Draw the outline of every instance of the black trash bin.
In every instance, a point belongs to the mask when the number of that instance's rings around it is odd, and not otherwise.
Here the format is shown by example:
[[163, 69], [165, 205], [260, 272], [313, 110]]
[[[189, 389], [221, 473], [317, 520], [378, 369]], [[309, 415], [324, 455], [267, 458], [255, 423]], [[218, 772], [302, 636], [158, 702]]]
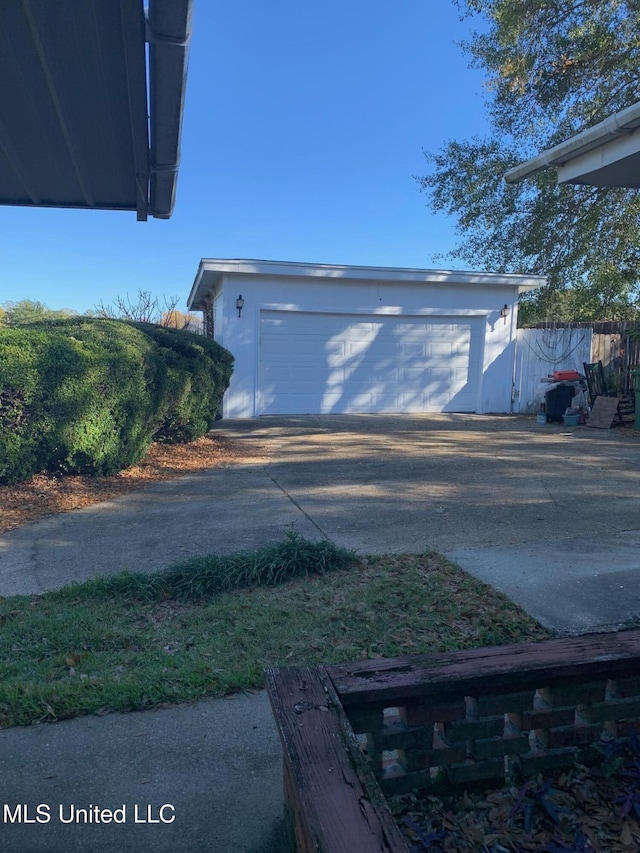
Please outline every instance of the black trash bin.
[[576, 393], [573, 385], [559, 385], [545, 393], [547, 421], [563, 422], [563, 416], [567, 408], [571, 406], [572, 400]]

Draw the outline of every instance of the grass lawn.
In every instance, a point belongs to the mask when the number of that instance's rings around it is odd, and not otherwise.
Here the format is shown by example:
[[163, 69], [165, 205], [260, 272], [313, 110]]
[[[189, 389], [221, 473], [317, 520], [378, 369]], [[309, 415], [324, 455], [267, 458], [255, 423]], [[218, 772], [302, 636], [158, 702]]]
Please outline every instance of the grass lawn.
[[[292, 663], [331, 663], [362, 658], [422, 653], [548, 638], [549, 633], [502, 595], [468, 575], [437, 554], [354, 557], [325, 544], [315, 545], [293, 536], [283, 565], [269, 549], [214, 561], [191, 561], [155, 576], [127, 575], [79, 584], [39, 596], [0, 598], [0, 726], [24, 725], [91, 713], [140, 709], [262, 687], [264, 667]], [[305, 550], [302, 562], [291, 556], [291, 547]]]

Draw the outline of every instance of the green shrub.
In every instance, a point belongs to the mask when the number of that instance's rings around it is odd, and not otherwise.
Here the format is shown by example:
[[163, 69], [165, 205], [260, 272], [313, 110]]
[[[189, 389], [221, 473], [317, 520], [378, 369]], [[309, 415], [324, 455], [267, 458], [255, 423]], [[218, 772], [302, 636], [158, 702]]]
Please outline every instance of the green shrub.
[[2, 331], [0, 335], [0, 387], [4, 402], [8, 394], [21, 401], [19, 407], [3, 405], [0, 411], [0, 450], [6, 445], [12, 451], [4, 456], [0, 477], [5, 482], [15, 481], [41, 470], [59, 470], [78, 473], [111, 474], [139, 460], [148, 449], [157, 423], [149, 390], [149, 380], [157, 356], [150, 341], [128, 326], [111, 321], [85, 319], [79, 322], [57, 321]]
[[45, 469], [78, 473], [111, 474], [142, 459], [154, 437], [160, 440], [189, 440], [204, 433], [212, 423], [231, 374], [233, 357], [213, 342], [185, 332], [119, 321], [77, 317], [68, 319], [46, 321], [21, 328], [0, 330], [0, 482], [17, 482]]
[[47, 465], [46, 441], [52, 427], [45, 410], [45, 390], [42, 376], [37, 368], [40, 354], [46, 345], [46, 337], [43, 333], [28, 335], [21, 331], [7, 329], [0, 332], [0, 482], [12, 482], [24, 479]]
[[207, 432], [213, 424], [220, 408], [223, 395], [229, 384], [233, 368], [233, 356], [217, 343], [200, 335], [145, 323], [131, 323], [134, 327], [150, 338], [156, 345], [165, 369], [156, 386], [156, 407], [160, 422], [154, 437], [157, 441], [170, 443], [191, 441]]

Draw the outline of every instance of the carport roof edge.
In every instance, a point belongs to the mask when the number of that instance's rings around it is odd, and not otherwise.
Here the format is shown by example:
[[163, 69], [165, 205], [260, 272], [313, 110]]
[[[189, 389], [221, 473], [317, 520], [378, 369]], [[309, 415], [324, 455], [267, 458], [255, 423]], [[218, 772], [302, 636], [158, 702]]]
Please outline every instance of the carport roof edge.
[[224, 274], [234, 274], [302, 278], [341, 279], [347, 281], [367, 280], [384, 282], [388, 284], [413, 283], [438, 284], [446, 286], [464, 285], [496, 287], [503, 286], [516, 288], [518, 293], [542, 287], [548, 282], [546, 276], [428, 269], [342, 265], [247, 259], [208, 259], [202, 258], [187, 303], [190, 310], [203, 310], [203, 303], [218, 286]]
[[0, 32], [0, 79], [4, 85], [0, 106], [0, 205], [135, 211], [140, 222], [151, 216], [167, 220], [173, 212], [180, 156], [180, 142], [184, 108], [193, 0], [146, 0], [147, 13], [144, 0], [84, 0], [80, 3], [53, 3], [48, 0], [13, 0], [4, 4]]

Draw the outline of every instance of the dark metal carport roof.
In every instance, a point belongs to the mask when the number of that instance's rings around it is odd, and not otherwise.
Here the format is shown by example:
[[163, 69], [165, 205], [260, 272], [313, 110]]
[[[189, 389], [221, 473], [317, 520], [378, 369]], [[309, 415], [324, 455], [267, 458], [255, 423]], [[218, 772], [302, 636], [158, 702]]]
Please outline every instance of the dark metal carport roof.
[[0, 204], [126, 210], [136, 211], [139, 221], [151, 216], [168, 219], [174, 208], [193, 0], [150, 0], [146, 17], [142, 0], [3, 0], [0, 9]]

